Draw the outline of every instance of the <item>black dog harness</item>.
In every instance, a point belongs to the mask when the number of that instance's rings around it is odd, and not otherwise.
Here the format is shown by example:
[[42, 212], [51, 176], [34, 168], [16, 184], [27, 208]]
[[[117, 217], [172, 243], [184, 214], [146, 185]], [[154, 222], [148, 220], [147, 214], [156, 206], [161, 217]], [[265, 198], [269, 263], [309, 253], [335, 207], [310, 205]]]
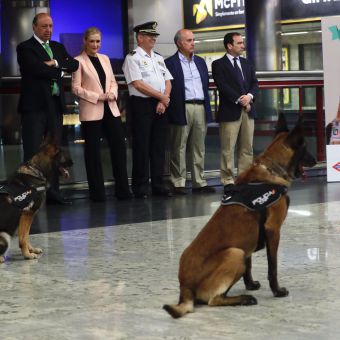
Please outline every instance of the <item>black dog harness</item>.
[[[46, 191], [46, 180], [42, 173], [37, 169], [29, 165], [25, 164], [16, 172], [17, 176], [16, 181], [10, 181], [9, 183], [0, 185], [0, 194], [5, 194], [9, 196], [9, 203], [14, 205], [18, 208], [22, 210], [29, 210], [33, 205], [38, 196], [41, 191]], [[29, 176], [37, 179], [44, 184], [43, 185], [36, 187], [28, 185], [23, 180], [19, 180], [21, 176]], [[27, 172], [30, 171], [30, 173]]]
[[236, 204], [241, 205], [247, 208], [252, 211], [259, 211], [264, 210], [279, 200], [281, 196], [287, 193], [287, 187], [280, 185], [271, 184], [263, 183], [246, 183], [248, 184], [243, 184], [227, 187], [224, 194], [222, 198], [221, 205], [227, 205]]
[[0, 194], [7, 194], [10, 198], [10, 202], [22, 210], [29, 209], [34, 201], [36, 200], [38, 194], [38, 190], [36, 188], [32, 187], [22, 184], [18, 185], [12, 184], [5, 184], [0, 186]]
[[252, 211], [256, 211], [260, 213], [259, 218], [259, 233], [256, 251], [263, 249], [265, 246], [266, 240], [264, 226], [267, 216], [267, 208], [269, 207], [279, 200], [283, 195], [287, 193], [287, 187], [280, 185], [261, 183], [247, 183], [249, 184], [233, 185], [227, 186], [221, 202], [222, 205], [240, 205]]

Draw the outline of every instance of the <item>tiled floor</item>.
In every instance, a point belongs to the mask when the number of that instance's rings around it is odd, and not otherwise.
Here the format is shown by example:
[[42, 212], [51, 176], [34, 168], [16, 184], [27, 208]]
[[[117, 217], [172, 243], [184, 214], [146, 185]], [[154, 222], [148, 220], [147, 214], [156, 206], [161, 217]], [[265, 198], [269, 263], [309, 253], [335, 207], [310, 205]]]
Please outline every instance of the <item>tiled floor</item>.
[[[290, 292], [288, 298], [273, 298], [266, 279], [267, 268], [265, 251], [261, 251], [253, 257], [253, 274], [262, 284], [261, 289], [252, 293], [258, 299], [258, 305], [247, 307], [196, 307], [195, 312], [177, 320], [172, 319], [161, 307], [165, 303], [176, 303], [179, 293], [177, 275], [179, 257], [184, 248], [188, 245], [219, 205], [222, 188], [217, 186], [217, 194], [167, 198], [153, 198], [128, 202], [119, 202], [110, 197], [105, 204], [90, 203], [83, 193], [73, 193], [74, 203], [72, 207], [49, 206], [41, 210], [33, 228], [32, 243], [43, 248], [44, 252], [38, 260], [27, 261], [22, 259], [15, 238], [6, 263], [0, 265], [0, 311], [1, 339], [213, 339], [339, 339], [340, 329], [340, 290], [338, 282], [340, 275], [340, 183], [326, 183], [325, 177], [314, 177], [303, 183], [296, 181], [290, 190], [291, 204], [288, 216], [283, 227], [279, 255], [279, 280]], [[243, 283], [239, 282], [231, 290], [229, 295], [246, 293]]]

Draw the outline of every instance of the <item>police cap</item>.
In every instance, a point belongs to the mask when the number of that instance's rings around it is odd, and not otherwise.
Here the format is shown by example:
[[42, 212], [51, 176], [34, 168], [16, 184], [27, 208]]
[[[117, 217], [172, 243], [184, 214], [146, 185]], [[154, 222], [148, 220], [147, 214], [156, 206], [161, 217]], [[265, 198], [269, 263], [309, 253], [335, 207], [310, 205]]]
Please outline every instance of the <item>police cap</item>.
[[152, 35], [158, 36], [159, 34], [156, 30], [158, 24], [154, 21], [149, 21], [151, 22], [148, 22], [135, 26], [133, 30], [137, 33]]

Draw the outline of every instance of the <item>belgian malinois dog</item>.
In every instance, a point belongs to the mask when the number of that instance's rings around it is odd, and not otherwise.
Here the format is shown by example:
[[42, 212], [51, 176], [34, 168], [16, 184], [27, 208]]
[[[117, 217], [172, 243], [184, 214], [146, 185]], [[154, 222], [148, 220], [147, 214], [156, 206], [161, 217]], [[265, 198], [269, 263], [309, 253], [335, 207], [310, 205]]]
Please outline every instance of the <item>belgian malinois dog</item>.
[[29, 234], [31, 225], [35, 216], [45, 199], [46, 194], [46, 190], [53, 175], [57, 172], [65, 178], [69, 178], [69, 173], [67, 169], [72, 166], [72, 162], [56, 144], [45, 142], [41, 147], [39, 152], [35, 155], [27, 162], [21, 165], [18, 169], [5, 184], [0, 185], [0, 208], [1, 212], [0, 219], [0, 263], [5, 261], [5, 257], [6, 253], [9, 248], [11, 238], [18, 232], [19, 246], [25, 259], [36, 259], [38, 254], [42, 253], [42, 249], [31, 246], [29, 239]]
[[253, 200], [253, 204], [262, 203], [279, 188], [283, 188], [280, 195], [269, 205], [259, 210], [251, 209], [239, 204], [222, 204], [192, 242], [184, 251], [180, 259], [179, 272], [180, 295], [178, 304], [162, 306], [172, 317], [177, 318], [194, 311], [195, 303], [206, 304], [210, 306], [221, 306], [252, 305], [257, 304], [256, 298], [251, 295], [230, 296], [226, 295], [232, 287], [242, 276], [247, 290], [257, 290], [261, 287], [259, 282], [253, 280], [251, 269], [252, 264], [251, 259], [252, 253], [266, 246], [267, 252], [269, 285], [275, 297], [284, 297], [288, 295], [288, 289], [279, 286], [277, 275], [277, 254], [280, 237], [280, 228], [286, 217], [289, 205], [287, 190], [293, 179], [301, 175], [302, 166], [310, 167], [316, 165], [315, 158], [307, 151], [304, 139], [301, 117], [295, 127], [289, 132], [283, 114], [278, 121], [276, 137], [265, 151], [255, 158], [252, 166], [238, 177], [231, 191], [238, 191], [240, 187], [249, 185], [257, 189], [257, 184], [262, 183], [267, 187], [272, 185], [276, 189], [271, 189], [266, 193]]

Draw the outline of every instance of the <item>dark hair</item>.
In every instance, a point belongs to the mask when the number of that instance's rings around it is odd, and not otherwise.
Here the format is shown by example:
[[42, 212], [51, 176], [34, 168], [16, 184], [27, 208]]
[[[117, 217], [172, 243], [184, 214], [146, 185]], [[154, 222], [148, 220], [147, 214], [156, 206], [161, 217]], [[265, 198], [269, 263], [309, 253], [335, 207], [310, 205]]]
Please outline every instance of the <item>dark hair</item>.
[[227, 50], [227, 45], [229, 44], [233, 44], [234, 40], [234, 36], [241, 36], [241, 34], [237, 32], [229, 32], [231, 33], [227, 33], [224, 37], [224, 46]]

